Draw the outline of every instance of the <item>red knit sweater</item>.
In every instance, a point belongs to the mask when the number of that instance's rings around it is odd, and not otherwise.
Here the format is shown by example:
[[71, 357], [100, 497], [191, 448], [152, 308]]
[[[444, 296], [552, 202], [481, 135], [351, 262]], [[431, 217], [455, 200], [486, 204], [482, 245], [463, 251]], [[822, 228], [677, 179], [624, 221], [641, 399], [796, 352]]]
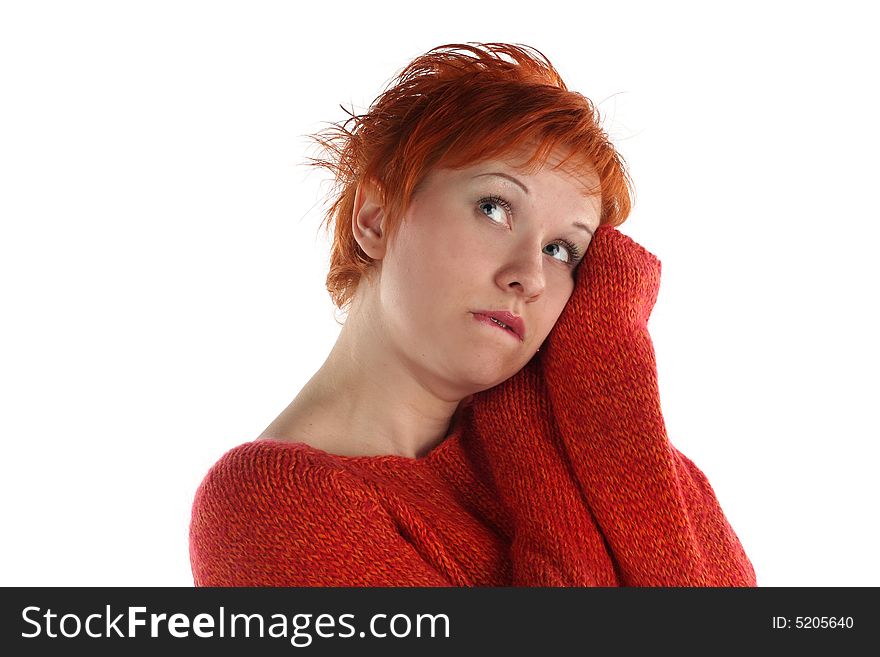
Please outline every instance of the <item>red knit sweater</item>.
[[422, 459], [389, 455], [352, 457], [331, 454], [302, 443], [260, 439], [231, 449], [210, 469], [196, 492], [190, 528], [190, 557], [196, 586], [757, 586], [754, 570], [703, 472], [669, 442], [661, 413], [655, 359], [647, 323], [659, 290], [660, 260], [617, 229], [603, 225], [593, 237], [586, 258], [577, 271], [575, 290], [542, 348], [519, 373], [494, 388], [474, 395], [446, 439]]

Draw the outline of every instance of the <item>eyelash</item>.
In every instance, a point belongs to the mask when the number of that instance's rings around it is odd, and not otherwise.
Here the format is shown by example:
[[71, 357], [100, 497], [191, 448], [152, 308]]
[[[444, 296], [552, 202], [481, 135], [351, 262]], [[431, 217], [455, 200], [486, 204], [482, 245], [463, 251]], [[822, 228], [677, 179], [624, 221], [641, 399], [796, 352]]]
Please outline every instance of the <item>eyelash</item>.
[[[571, 256], [570, 260], [567, 264], [572, 267], [576, 266], [581, 261], [582, 252], [579, 247], [567, 239], [562, 238], [557, 242], [561, 242], [568, 250]], [[478, 200], [478, 207], [487, 202], [496, 204], [502, 207], [513, 217], [513, 211], [511, 205], [504, 199], [495, 195], [491, 195]]]

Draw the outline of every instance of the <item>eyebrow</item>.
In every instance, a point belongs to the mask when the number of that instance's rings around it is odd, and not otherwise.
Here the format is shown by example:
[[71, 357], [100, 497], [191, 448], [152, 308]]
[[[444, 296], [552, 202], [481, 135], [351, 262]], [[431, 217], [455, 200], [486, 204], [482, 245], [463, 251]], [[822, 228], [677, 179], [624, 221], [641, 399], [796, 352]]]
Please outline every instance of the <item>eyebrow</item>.
[[[485, 176], [498, 176], [506, 179], [518, 185], [528, 196], [529, 190], [527, 186], [516, 178], [508, 174], [501, 172], [486, 172], [488, 173], [479, 174], [473, 177], [475, 178]], [[583, 229], [591, 236], [594, 234], [592, 230], [582, 222], [577, 221], [572, 224], [575, 227]]]

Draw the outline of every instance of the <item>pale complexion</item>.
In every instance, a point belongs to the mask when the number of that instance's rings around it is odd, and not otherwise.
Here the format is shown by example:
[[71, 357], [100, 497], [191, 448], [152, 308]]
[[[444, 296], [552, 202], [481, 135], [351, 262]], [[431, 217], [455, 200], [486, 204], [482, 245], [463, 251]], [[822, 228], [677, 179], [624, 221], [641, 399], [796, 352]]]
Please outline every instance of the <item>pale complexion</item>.
[[[259, 437], [306, 443], [330, 453], [352, 456], [392, 455], [421, 459], [446, 438], [459, 403], [471, 394], [493, 387], [518, 372], [534, 355], [552, 329], [574, 289], [576, 256], [564, 242], [574, 243], [583, 258], [600, 218], [600, 198], [583, 193], [598, 186], [598, 178], [589, 170], [550, 169], [562, 158], [555, 152], [542, 169], [528, 175], [516, 167], [523, 159], [494, 159], [461, 169], [434, 169], [410, 203], [399, 231], [389, 241], [383, 227], [384, 211], [372, 186], [362, 185], [357, 189], [352, 218], [355, 239], [375, 264], [359, 284], [342, 331], [326, 361], [284, 411]], [[505, 308], [524, 318], [526, 338], [522, 342], [475, 320], [472, 310]], [[516, 178], [528, 191], [508, 178], [487, 173], [501, 173]]]

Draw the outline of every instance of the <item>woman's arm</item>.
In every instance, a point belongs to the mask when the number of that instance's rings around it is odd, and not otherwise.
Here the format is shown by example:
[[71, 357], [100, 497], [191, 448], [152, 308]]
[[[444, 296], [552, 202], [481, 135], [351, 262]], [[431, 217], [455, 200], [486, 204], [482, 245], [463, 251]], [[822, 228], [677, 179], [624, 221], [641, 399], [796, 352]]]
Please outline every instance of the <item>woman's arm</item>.
[[381, 587], [452, 586], [450, 582], [422, 558], [398, 532], [392, 520], [366, 490], [344, 472], [328, 468], [308, 467], [294, 461], [287, 450], [263, 450], [251, 443], [229, 451], [210, 471], [196, 492], [190, 528], [190, 554], [195, 586], [350, 587], [377, 586]]
[[735, 533], [728, 522], [705, 475], [669, 442], [661, 410], [655, 354], [647, 323], [659, 291], [661, 261], [630, 238], [612, 227], [598, 229], [578, 276], [575, 290], [542, 350], [542, 368], [564, 448], [586, 500], [615, 555], [626, 585], [717, 586], [756, 586], [755, 572]]
[[537, 359], [532, 359], [520, 372], [498, 385], [475, 395], [471, 408], [471, 429], [475, 434], [494, 486], [512, 519], [513, 533], [510, 555], [512, 571], [512, 586], [544, 587], [549, 586], [613, 586], [619, 583], [613, 563], [568, 462], [563, 454]]

